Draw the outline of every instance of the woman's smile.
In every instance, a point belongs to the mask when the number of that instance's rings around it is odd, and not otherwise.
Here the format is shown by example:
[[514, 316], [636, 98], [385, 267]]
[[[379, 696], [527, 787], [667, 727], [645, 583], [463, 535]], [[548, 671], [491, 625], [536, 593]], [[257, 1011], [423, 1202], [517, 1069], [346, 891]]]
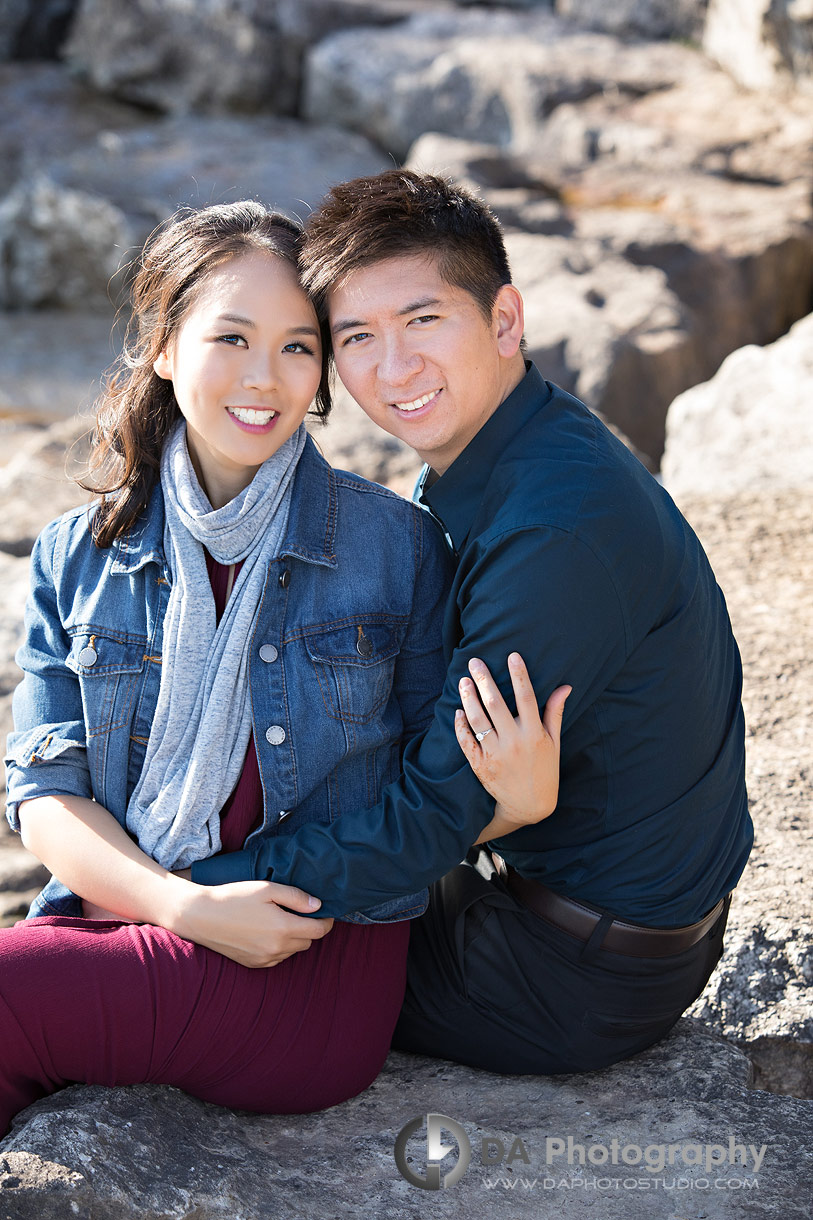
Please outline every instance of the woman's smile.
[[157, 375], [172, 381], [176, 402], [187, 423], [187, 446], [198, 478], [214, 509], [230, 501], [250, 483], [259, 467], [296, 432], [317, 392], [321, 376], [321, 346], [317, 317], [290, 263], [272, 254], [254, 251], [229, 259], [209, 272], [187, 310], [176, 335], [154, 365]]

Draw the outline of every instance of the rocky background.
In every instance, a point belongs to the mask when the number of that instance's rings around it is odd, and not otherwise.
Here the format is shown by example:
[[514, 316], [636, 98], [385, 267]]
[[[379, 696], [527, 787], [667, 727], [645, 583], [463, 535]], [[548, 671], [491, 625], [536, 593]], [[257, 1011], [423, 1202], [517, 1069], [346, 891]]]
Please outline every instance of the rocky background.
[[[503, 5], [405, 0], [0, 0], [0, 430], [0, 580], [0, 730], [8, 729], [30, 546], [42, 524], [80, 498], [65, 469], [81, 466], [98, 377], [116, 350], [126, 309], [127, 263], [153, 225], [176, 206], [256, 196], [303, 219], [331, 182], [398, 163], [450, 173], [480, 192], [504, 222], [516, 280], [526, 299], [528, 349], [548, 377], [584, 398], [665, 482], [704, 541], [727, 598], [744, 659], [750, 792], [758, 842], [734, 903], [725, 960], [693, 1013], [701, 1028], [723, 1034], [749, 1054], [760, 1089], [813, 1097], [813, 932], [810, 921], [813, 643], [813, 464], [813, 6], [809, 0], [523, 0]], [[316, 437], [329, 458], [408, 493], [417, 467], [409, 451], [371, 427], [341, 392], [334, 418]], [[11, 834], [0, 832], [0, 917], [6, 924], [23, 913], [41, 872]], [[0, 1159], [0, 1190], [34, 1190]], [[786, 1190], [776, 1198], [777, 1214], [799, 1216]], [[407, 1088], [412, 1069], [396, 1056], [395, 1080]], [[736, 1209], [707, 1215], [752, 1215], [743, 1200]], [[150, 1215], [189, 1215], [157, 1204]], [[124, 1213], [97, 1201], [99, 1217]], [[39, 1194], [30, 1215], [46, 1215]]]

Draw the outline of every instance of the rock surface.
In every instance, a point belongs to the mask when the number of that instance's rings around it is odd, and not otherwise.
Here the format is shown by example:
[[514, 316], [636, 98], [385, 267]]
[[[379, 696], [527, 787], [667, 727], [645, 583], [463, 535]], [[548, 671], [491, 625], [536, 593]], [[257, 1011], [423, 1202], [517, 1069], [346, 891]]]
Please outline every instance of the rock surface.
[[759, 492], [769, 488], [810, 487], [813, 452], [813, 313], [795, 324], [788, 334], [768, 347], [747, 346], [729, 356], [711, 380], [687, 390], [677, 398], [669, 410], [667, 444], [662, 471], [667, 488], [678, 497], [715, 486], [718, 493]]
[[81, 0], [64, 55], [71, 68], [98, 89], [131, 102], [171, 113], [239, 111], [245, 113], [264, 111], [293, 115], [298, 105], [302, 52], [306, 46], [334, 30], [361, 25], [389, 24], [429, 6], [428, 0], [293, 0], [280, 0], [272, 6], [260, 0], [164, 0], [158, 7], [150, 0]]
[[703, 38], [703, 47], [706, 53], [722, 65], [744, 86], [756, 89], [796, 85], [813, 91], [813, 6], [809, 0], [709, 0], [709, 10]]
[[[0, 1146], [0, 1209], [16, 1220], [56, 1220], [72, 1214], [100, 1220], [221, 1220], [337, 1219], [361, 1215], [406, 1220], [430, 1214], [516, 1220], [550, 1214], [581, 1220], [600, 1214], [606, 1220], [672, 1220], [676, 1218], [809, 1220], [811, 1158], [809, 1132], [813, 1103], [748, 1090], [748, 1062], [733, 1047], [685, 1019], [661, 1045], [605, 1072], [567, 1077], [498, 1077], [436, 1060], [392, 1054], [381, 1076], [365, 1094], [325, 1113], [305, 1116], [253, 1116], [208, 1106], [174, 1090], [143, 1086], [127, 1089], [73, 1087], [24, 1111]], [[434, 1195], [402, 1179], [394, 1160], [395, 1137], [406, 1124], [434, 1112], [461, 1124], [473, 1155], [459, 1182]], [[405, 1143], [412, 1173], [424, 1179], [427, 1169], [426, 1135], [420, 1129]], [[453, 1168], [460, 1151], [455, 1133], [442, 1167], [443, 1176]], [[673, 1144], [673, 1165], [656, 1166]], [[483, 1165], [483, 1140], [495, 1164]], [[569, 1165], [567, 1138], [573, 1141]]]
[[599, 0], [557, 0], [556, 11], [581, 26], [614, 34], [633, 35], [651, 39], [670, 38], [696, 40], [702, 35], [708, 0], [615, 0], [611, 5]]
[[132, 233], [125, 214], [105, 200], [82, 191], [61, 189], [43, 176], [21, 184], [0, 202], [0, 308], [12, 310], [45, 307], [103, 308], [110, 301], [110, 282], [133, 245]]
[[67, 32], [78, 0], [0, 0], [0, 59], [9, 58], [32, 59], [53, 57], [61, 45]]

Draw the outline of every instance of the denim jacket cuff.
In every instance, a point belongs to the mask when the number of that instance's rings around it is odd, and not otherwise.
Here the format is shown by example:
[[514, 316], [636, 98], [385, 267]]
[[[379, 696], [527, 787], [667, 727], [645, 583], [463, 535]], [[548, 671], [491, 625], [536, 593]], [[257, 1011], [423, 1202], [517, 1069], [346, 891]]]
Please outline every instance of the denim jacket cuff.
[[[75, 796], [92, 799], [93, 795], [84, 742], [84, 725], [78, 724], [43, 725], [24, 732], [14, 732], [9, 735], [5, 760], [7, 793], [6, 815], [12, 830], [20, 831], [18, 808], [23, 801], [43, 796]], [[77, 737], [77, 731], [81, 736], [81, 744]]]

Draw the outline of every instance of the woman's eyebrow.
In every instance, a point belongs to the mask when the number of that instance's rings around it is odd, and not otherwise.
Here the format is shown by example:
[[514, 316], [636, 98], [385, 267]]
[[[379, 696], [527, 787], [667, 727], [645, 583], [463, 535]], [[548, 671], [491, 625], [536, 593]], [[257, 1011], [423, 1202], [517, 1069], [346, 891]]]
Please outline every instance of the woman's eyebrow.
[[223, 322], [228, 322], [246, 327], [255, 328], [255, 324], [252, 320], [239, 315], [229, 314], [223, 314], [219, 316], [217, 320]]

